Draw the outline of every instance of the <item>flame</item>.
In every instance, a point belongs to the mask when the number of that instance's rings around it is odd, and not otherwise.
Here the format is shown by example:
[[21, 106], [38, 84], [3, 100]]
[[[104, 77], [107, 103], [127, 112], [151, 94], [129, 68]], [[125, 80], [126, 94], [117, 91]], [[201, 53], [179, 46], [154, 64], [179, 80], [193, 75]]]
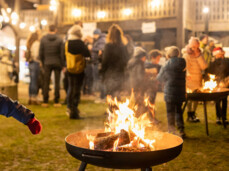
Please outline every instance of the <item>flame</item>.
[[86, 136], [89, 141], [89, 147], [90, 149], [94, 149], [94, 142], [95, 136], [90, 135], [86, 135]]
[[203, 89], [204, 90], [210, 90], [210, 92], [214, 90], [217, 86], [217, 82], [215, 80], [215, 75], [209, 74], [210, 80], [211, 81], [208, 81], [204, 82]]
[[[155, 140], [146, 139], [145, 137], [145, 133], [146, 127], [148, 127], [153, 126], [150, 124], [152, 124], [147, 116], [147, 113], [144, 113], [138, 117], [135, 116], [135, 112], [138, 107], [134, 104], [135, 105], [132, 104], [131, 99], [127, 99], [123, 102], [119, 102], [116, 97], [113, 100], [111, 96], [107, 96], [107, 103], [109, 104], [109, 108], [107, 110], [108, 116], [108, 120], [105, 124], [105, 132], [112, 132], [115, 134], [119, 133], [122, 129], [128, 132], [129, 134], [134, 135], [134, 137], [130, 143], [122, 146], [120, 147], [131, 147], [144, 148], [142, 147], [150, 148], [150, 150], [154, 150], [155, 148], [154, 146]], [[147, 98], [143, 101], [145, 101], [145, 105], [149, 107], [150, 111], [151, 109], [154, 114], [154, 105], [149, 102], [148, 98]], [[90, 149], [94, 149], [94, 144], [90, 141], [94, 141], [93, 137], [88, 137]], [[117, 147], [118, 147], [119, 139], [114, 142], [113, 149], [113, 151], [116, 151]]]

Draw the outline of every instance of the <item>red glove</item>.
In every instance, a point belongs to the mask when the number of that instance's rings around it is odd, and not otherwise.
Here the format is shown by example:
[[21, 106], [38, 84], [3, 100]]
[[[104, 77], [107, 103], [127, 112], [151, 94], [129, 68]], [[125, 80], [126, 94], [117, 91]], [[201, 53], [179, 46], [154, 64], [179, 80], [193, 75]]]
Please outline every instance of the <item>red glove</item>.
[[33, 119], [30, 119], [28, 123], [27, 124], [27, 125], [29, 128], [32, 134], [39, 134], [41, 131], [42, 127], [40, 123], [36, 118], [31, 118]]

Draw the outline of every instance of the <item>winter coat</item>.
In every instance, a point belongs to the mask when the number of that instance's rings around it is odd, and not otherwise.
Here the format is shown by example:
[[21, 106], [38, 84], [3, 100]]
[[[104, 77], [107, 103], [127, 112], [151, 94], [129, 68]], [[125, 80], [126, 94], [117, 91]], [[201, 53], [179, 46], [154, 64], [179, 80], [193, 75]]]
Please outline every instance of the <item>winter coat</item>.
[[127, 68], [129, 75], [130, 82], [131, 88], [132, 88], [137, 91], [138, 91], [139, 88], [140, 90], [144, 89], [144, 80], [145, 72], [144, 63], [140, 58], [136, 58], [134, 57], [132, 58], [128, 61]]
[[106, 38], [106, 34], [102, 34], [104, 33], [100, 34], [99, 38], [98, 39], [94, 41], [92, 49], [92, 61], [94, 64], [98, 64], [100, 59], [99, 58], [98, 54], [100, 50], [103, 51], [105, 46]]
[[47, 34], [41, 39], [39, 53], [40, 61], [41, 61], [43, 65], [54, 65], [58, 67], [63, 67], [64, 65], [64, 59], [63, 59], [61, 54], [62, 54], [61, 50], [63, 50], [62, 45], [62, 39], [58, 36], [55, 34]]
[[116, 89], [121, 89], [123, 85], [124, 81], [124, 75], [127, 63], [128, 57], [126, 47], [123, 45], [122, 45], [107, 43], [105, 46], [103, 56], [101, 72], [103, 79], [104, 83], [105, 82], [107, 90], [107, 93]]
[[224, 79], [229, 76], [229, 59], [225, 58], [224, 59], [220, 58], [218, 59], [217, 59], [213, 62], [211, 62], [209, 66], [206, 70], [206, 73], [208, 73], [216, 75], [216, 76], [218, 80], [218, 82], [222, 81]]
[[186, 73], [185, 69], [186, 67], [186, 63], [184, 59], [183, 58], [173, 57], [171, 57], [161, 69], [157, 77], [158, 80], [165, 83], [164, 92], [164, 98], [166, 102], [172, 102], [176, 103], [185, 101], [186, 99], [186, 90], [185, 83], [186, 85], [185, 79]]
[[17, 101], [13, 101], [8, 97], [2, 94], [0, 94], [0, 114], [5, 116], [8, 117], [13, 117], [20, 122], [24, 124], [27, 124], [31, 118], [34, 118], [34, 113], [28, 109], [23, 106], [24, 105], [18, 104], [18, 102]]
[[31, 59], [32, 61], [36, 61], [39, 62], [39, 51], [40, 43], [37, 39], [35, 42], [34, 41], [30, 49], [31, 55]]
[[190, 78], [186, 79], [186, 84], [187, 88], [191, 89], [192, 90], [198, 89], [202, 87], [202, 71], [206, 69], [208, 65], [207, 64], [202, 55], [201, 55], [197, 57], [193, 57], [187, 53], [183, 55], [186, 61], [187, 71], [187, 76]]

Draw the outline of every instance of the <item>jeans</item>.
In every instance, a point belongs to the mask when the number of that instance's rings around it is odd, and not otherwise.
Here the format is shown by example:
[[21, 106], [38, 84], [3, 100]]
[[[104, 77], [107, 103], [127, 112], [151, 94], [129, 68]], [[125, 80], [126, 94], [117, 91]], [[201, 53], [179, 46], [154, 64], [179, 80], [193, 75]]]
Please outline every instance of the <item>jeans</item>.
[[29, 63], [29, 69], [30, 77], [29, 92], [29, 97], [36, 97], [38, 94], [38, 81], [40, 70], [40, 64], [38, 62], [34, 61], [33, 61]]
[[[217, 118], [221, 119], [223, 116], [226, 121], [227, 117], [226, 114], [227, 116], [227, 98], [225, 98], [221, 100], [215, 102], [216, 112]], [[221, 105], [221, 101], [222, 103], [222, 108]]]
[[49, 97], [49, 86], [50, 82], [51, 72], [54, 71], [55, 79], [55, 86], [54, 97], [55, 95], [54, 99], [54, 103], [59, 103], [60, 94], [59, 90], [60, 92], [60, 79], [61, 67], [54, 65], [45, 65], [44, 68], [45, 71], [44, 76], [44, 88], [43, 97], [44, 103], [48, 103]]
[[80, 101], [80, 93], [83, 82], [84, 77], [84, 73], [78, 74], [70, 74], [69, 72], [68, 77], [68, 82], [69, 84], [67, 98], [67, 106], [70, 110], [71, 111], [71, 115], [77, 115], [79, 114], [78, 105]]
[[176, 124], [179, 130], [182, 131], [184, 130], [184, 125], [182, 109], [181, 106], [182, 108], [182, 102], [176, 103], [170, 102], [166, 102], [167, 114], [168, 123], [168, 127], [169, 131], [171, 131], [175, 130], [175, 122], [176, 120]]

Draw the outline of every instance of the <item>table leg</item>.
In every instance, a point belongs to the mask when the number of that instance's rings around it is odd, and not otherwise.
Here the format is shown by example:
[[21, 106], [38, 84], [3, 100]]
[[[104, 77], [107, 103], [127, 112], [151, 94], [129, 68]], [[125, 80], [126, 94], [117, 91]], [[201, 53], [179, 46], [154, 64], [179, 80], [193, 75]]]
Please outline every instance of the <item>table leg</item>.
[[187, 104], [188, 100], [186, 100], [184, 105], [182, 109], [182, 116], [184, 112]]
[[207, 114], [207, 108], [206, 107], [207, 103], [208, 102], [204, 101], [204, 110], [205, 124], [206, 129], [206, 133], [209, 137], [208, 127], [208, 123]]

